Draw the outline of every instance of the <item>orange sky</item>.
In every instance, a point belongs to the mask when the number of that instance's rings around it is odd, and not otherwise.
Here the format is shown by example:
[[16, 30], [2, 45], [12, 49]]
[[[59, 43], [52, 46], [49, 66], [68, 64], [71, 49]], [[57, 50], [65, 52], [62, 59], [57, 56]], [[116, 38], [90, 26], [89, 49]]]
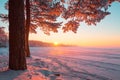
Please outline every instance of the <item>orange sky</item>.
[[92, 47], [120, 47], [120, 39], [119, 35], [117, 36], [118, 35], [114, 36], [115, 35], [111, 36], [107, 36], [109, 35], [102, 33], [104, 34], [96, 34], [95, 36], [94, 32], [95, 31], [88, 33], [87, 31], [86, 34], [85, 34], [81, 32], [81, 34], [75, 34], [70, 32], [68, 33], [63, 34], [61, 33], [55, 33], [51, 34], [51, 36], [44, 35], [43, 33], [33, 34], [30, 35], [30, 40], [38, 40], [46, 42], [52, 42], [52, 43], [56, 42], [64, 44], [75, 45], [81, 46]]
[[52, 42], [52, 43], [56, 42], [64, 44], [75, 45], [81, 46], [92, 47], [120, 47], [120, 33], [119, 31], [109, 32], [111, 30], [108, 30], [112, 27], [109, 26], [105, 28], [104, 27], [106, 26], [91, 26], [89, 27], [85, 26], [81, 26], [79, 29], [77, 34], [71, 33], [73, 32], [63, 33], [61, 32], [57, 33], [53, 33], [49, 36], [45, 35], [42, 31], [39, 31], [38, 34], [31, 34], [30, 36], [30, 40], [38, 40], [46, 42]]

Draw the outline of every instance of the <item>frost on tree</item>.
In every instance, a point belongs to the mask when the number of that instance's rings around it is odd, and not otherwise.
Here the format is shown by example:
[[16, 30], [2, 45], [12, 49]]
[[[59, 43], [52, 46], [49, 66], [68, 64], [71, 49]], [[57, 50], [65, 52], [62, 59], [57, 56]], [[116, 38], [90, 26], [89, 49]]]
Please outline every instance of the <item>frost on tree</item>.
[[[78, 28], [79, 27], [81, 22], [85, 22], [88, 25], [95, 25], [103, 19], [108, 15], [111, 13], [109, 12], [108, 11], [109, 6], [110, 7], [113, 2], [120, 2], [120, 0], [30, 0], [30, 8], [31, 14], [30, 12], [31, 17], [30, 28], [30, 32], [35, 33], [36, 33], [36, 28], [38, 28], [38, 27], [46, 34], [50, 34], [51, 30], [53, 32], [58, 32], [58, 28], [62, 28], [63, 32], [72, 31], [76, 33]], [[65, 22], [60, 22], [56, 19], [58, 19], [58, 17], [60, 17], [66, 20]], [[1, 17], [6, 19], [6, 15], [2, 15]], [[8, 9], [8, 6], [5, 6], [6, 9]]]
[[[64, 32], [71, 30], [72, 31], [76, 33], [77, 29], [80, 25], [81, 22], [84, 22], [88, 25], [95, 25], [103, 19], [105, 19], [103, 18], [111, 13], [107, 11], [108, 7], [110, 7], [113, 2], [118, 1], [120, 2], [120, 0], [67, 0], [69, 2], [65, 3], [68, 5], [66, 9], [64, 11], [62, 15], [62, 17], [66, 19], [67, 20], [69, 21], [66, 23], [65, 24], [63, 28], [62, 28]], [[65, 0], [63, 0], [65, 1], [67, 1]]]
[[[108, 15], [111, 13], [107, 11], [108, 9], [108, 7], [110, 7], [112, 3], [116, 1], [120, 2], [120, 0], [31, 0], [31, 18], [31, 25], [30, 29], [31, 31], [36, 33], [35, 29], [38, 27], [40, 27], [41, 30], [44, 31], [45, 34], [50, 34], [51, 31], [56, 32], [58, 32], [57, 28], [62, 28], [63, 32], [72, 31], [75, 33], [77, 32], [78, 27], [79, 27], [81, 22], [85, 22], [88, 25], [95, 25], [103, 19]], [[57, 21], [57, 18], [60, 17], [66, 20], [65, 22], [61, 22]]]
[[56, 0], [57, 1], [47, 0], [35, 0], [31, 1], [31, 24], [30, 31], [34, 33], [36, 33], [35, 29], [38, 27], [44, 32], [44, 33], [49, 35], [51, 31], [54, 32], [58, 32], [57, 28], [58, 29], [61, 25], [61, 22], [57, 22], [57, 18], [62, 14], [62, 9], [65, 8], [61, 5], [60, 4], [59, 0], [58, 1]]

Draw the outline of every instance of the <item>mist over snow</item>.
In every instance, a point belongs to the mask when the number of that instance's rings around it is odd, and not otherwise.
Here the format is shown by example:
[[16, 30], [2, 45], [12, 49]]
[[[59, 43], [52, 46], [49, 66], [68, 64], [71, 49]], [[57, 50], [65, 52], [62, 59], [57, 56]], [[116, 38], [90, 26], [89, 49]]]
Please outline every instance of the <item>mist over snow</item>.
[[29, 58], [27, 58], [27, 63], [28, 69], [24, 71], [16, 71], [8, 70], [8, 48], [0, 48], [0, 80], [119, 80], [120, 78], [120, 51], [119, 47], [118, 49], [105, 49], [89, 48], [71, 47], [31, 47], [30, 49], [31, 51], [31, 55], [33, 55]]

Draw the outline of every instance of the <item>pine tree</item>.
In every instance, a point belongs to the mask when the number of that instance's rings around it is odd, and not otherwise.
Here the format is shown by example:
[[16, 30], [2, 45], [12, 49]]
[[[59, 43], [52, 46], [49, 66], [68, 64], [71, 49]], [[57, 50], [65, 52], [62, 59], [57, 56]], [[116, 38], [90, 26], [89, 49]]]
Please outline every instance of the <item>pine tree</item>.
[[25, 24], [24, 11], [24, 0], [9, 0], [9, 69], [16, 70], [25, 70], [27, 68], [26, 63], [25, 55], [24, 53], [25, 49], [24, 45], [25, 41], [25, 34], [24, 36], [25, 32], [25, 27], [24, 22]]

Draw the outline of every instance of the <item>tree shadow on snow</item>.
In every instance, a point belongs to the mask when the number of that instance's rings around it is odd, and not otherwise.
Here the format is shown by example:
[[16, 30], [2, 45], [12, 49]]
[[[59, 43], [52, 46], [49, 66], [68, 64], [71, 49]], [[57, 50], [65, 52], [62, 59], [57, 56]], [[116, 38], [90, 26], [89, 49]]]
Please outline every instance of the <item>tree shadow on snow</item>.
[[[19, 76], [23, 75], [23, 73], [27, 70], [23, 71], [24, 70], [16, 71], [12, 70], [8, 70], [6, 71], [0, 72], [0, 80], [18, 80], [16, 79], [20, 77]], [[21, 78], [21, 80], [22, 80], [22, 79]]]
[[42, 75], [46, 76], [44, 77], [49, 77], [50, 80], [63, 80], [61, 79], [60, 78], [60, 73], [58, 72], [53, 72], [47, 69], [44, 68], [37, 71], [43, 74]]

